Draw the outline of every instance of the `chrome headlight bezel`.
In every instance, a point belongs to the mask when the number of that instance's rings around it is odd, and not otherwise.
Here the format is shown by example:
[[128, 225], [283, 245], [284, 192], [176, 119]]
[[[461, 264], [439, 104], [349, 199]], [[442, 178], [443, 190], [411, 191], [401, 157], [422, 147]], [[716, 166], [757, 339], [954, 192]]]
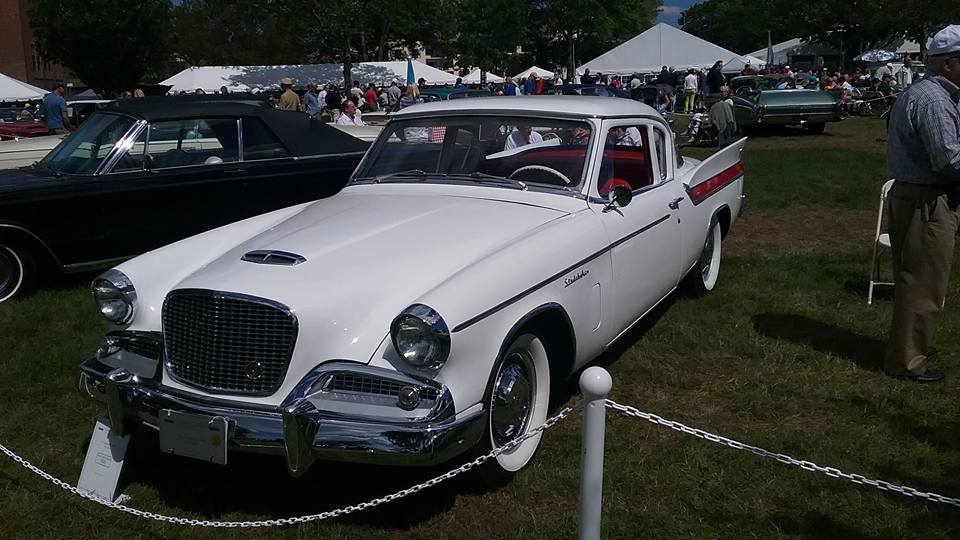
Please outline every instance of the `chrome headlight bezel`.
[[124, 325], [130, 323], [135, 316], [137, 295], [135, 288], [130, 278], [118, 270], [111, 269], [94, 279], [91, 285], [94, 300], [100, 312], [109, 323], [116, 325]]
[[[414, 304], [405, 309], [395, 317], [391, 324], [390, 329], [391, 340], [396, 352], [402, 360], [412, 367], [419, 369], [437, 370], [446, 362], [449, 355], [451, 342], [449, 329], [441, 315], [435, 310], [423, 304]], [[425, 346], [417, 341], [427, 339], [426, 351], [418, 351], [415, 349]], [[417, 337], [411, 340], [407, 333], [418, 330]]]

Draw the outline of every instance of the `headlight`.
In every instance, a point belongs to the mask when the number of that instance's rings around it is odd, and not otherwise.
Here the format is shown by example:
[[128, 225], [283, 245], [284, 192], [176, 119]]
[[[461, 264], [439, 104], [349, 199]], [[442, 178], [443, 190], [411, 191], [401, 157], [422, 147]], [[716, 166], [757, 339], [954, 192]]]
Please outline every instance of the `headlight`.
[[391, 336], [393, 344], [398, 354], [410, 365], [419, 368], [439, 368], [447, 359], [450, 348], [450, 335], [446, 324], [442, 317], [430, 307], [420, 304], [415, 304], [406, 309], [394, 319], [391, 325]]
[[94, 280], [92, 286], [94, 298], [102, 315], [110, 322], [117, 325], [129, 323], [133, 318], [135, 309], [136, 291], [130, 279], [124, 274], [117, 270], [109, 270]]

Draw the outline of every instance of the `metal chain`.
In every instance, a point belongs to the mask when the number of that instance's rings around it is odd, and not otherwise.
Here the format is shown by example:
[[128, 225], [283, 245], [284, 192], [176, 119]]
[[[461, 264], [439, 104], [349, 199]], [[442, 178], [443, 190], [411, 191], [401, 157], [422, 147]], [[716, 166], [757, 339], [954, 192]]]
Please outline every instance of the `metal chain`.
[[0, 451], [24, 467], [44, 479], [69, 492], [109, 508], [144, 518], [179, 525], [216, 528], [249, 528], [293, 525], [337, 517], [364, 510], [411, 495], [450, 479], [474, 468], [514, 448], [529, 439], [538, 435], [575, 411], [581, 404], [565, 408], [539, 426], [532, 429], [523, 436], [508, 443], [453, 470], [422, 483], [386, 496], [361, 503], [321, 513], [296, 517], [269, 520], [249, 521], [213, 521], [184, 518], [159, 514], [137, 509], [102, 499], [93, 494], [82, 490], [49, 474], [35, 466], [1, 444]]
[[881, 480], [870, 479], [858, 474], [849, 474], [832, 467], [825, 467], [809, 461], [796, 459], [786, 454], [776, 453], [704, 431], [700, 429], [690, 427], [678, 422], [665, 419], [655, 414], [644, 412], [630, 406], [622, 405], [611, 400], [607, 399], [606, 406], [630, 416], [640, 418], [656, 424], [712, 442], [738, 450], [742, 450], [761, 457], [773, 459], [781, 463], [797, 466], [807, 471], [822, 473], [832, 478], [842, 478], [860, 485], [871, 486], [884, 491], [893, 492], [912, 497], [945, 504], [960, 507], [960, 499], [948, 497], [934, 493], [920, 491], [910, 487], [894, 484]]

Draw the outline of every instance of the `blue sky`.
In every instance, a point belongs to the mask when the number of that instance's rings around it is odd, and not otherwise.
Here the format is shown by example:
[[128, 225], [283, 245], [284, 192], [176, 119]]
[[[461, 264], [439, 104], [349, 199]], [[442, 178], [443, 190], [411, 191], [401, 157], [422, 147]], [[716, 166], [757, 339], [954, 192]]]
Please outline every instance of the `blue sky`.
[[698, 2], [698, 0], [664, 0], [660, 15], [657, 18], [657, 22], [664, 22], [678, 27], [677, 19], [682, 11], [694, 4]]

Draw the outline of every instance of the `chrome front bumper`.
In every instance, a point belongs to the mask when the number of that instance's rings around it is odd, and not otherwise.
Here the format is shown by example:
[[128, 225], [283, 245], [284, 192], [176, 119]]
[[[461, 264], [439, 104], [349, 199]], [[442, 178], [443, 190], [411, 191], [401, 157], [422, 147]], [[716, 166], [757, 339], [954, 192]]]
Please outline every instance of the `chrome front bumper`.
[[[485, 428], [486, 411], [479, 411], [466, 417], [455, 418], [452, 400], [446, 390], [429, 417], [413, 419], [386, 419], [352, 415], [318, 409], [317, 402], [307, 393], [319, 376], [312, 372], [278, 408], [178, 393], [125, 369], [108, 366], [95, 357], [80, 365], [78, 385], [81, 393], [105, 404], [114, 432], [123, 436], [142, 422], [158, 429], [158, 415], [161, 409], [210, 416], [222, 416], [228, 420], [228, 451], [234, 451], [285, 455], [291, 476], [303, 475], [316, 459], [390, 465], [418, 466], [442, 463], [472, 447], [480, 440]], [[379, 369], [345, 362], [331, 363], [329, 369], [360, 370], [369, 373]], [[403, 377], [391, 372], [390, 377]]]

